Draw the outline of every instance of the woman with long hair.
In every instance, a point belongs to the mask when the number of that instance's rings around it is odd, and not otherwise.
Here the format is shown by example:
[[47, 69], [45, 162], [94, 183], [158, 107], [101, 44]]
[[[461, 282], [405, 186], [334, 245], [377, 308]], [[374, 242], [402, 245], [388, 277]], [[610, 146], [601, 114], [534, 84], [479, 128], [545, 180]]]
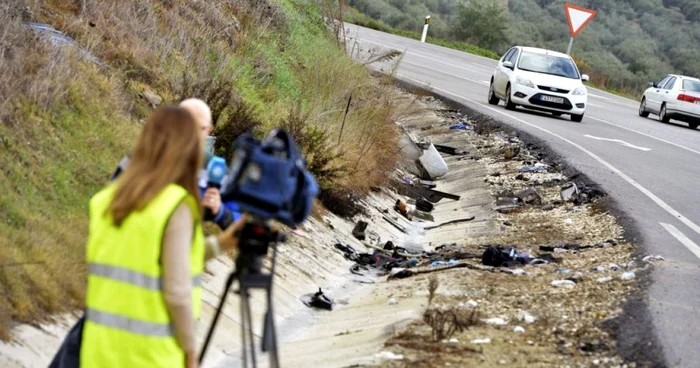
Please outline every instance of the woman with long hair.
[[204, 237], [201, 224], [202, 209], [197, 182], [197, 175], [203, 160], [203, 141], [199, 126], [187, 111], [178, 107], [164, 107], [155, 111], [148, 120], [140, 136], [129, 165], [119, 178], [90, 199], [90, 222], [86, 256], [88, 264], [88, 278], [85, 321], [80, 352], [80, 364], [84, 367], [189, 367], [198, 367], [195, 340], [195, 324], [200, 315], [201, 277], [206, 259], [237, 246], [236, 232], [242, 227], [244, 218], [216, 236]]

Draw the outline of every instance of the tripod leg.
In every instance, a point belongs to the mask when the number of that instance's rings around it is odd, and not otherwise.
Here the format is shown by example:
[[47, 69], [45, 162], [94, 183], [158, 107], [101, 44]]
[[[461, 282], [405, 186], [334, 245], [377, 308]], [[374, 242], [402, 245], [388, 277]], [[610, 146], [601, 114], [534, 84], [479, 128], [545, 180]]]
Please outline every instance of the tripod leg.
[[246, 311], [246, 315], [247, 321], [246, 321], [248, 328], [248, 332], [249, 336], [248, 337], [249, 341], [251, 358], [254, 368], [257, 368], [255, 345], [253, 329], [252, 320], [248, 290], [246, 289], [245, 305], [244, 307]]
[[240, 304], [241, 326], [241, 345], [243, 368], [248, 368], [247, 359], [247, 354], [246, 350], [247, 346], [246, 336], [246, 329], [248, 328], [246, 310], [245, 306], [247, 302], [246, 296], [247, 290], [241, 286], [240, 291]]
[[268, 290], [268, 308], [266, 321], [268, 325], [270, 340], [270, 352], [271, 368], [279, 368], [279, 361], [277, 341], [276, 330], [274, 322], [274, 316], [272, 303], [271, 290]]
[[228, 278], [226, 282], [225, 288], [218, 307], [216, 311], [215, 315], [210, 327], [199, 357], [199, 363], [201, 364], [214, 332], [215, 328], [220, 316], [225, 303], [228, 292], [232, 284], [235, 277], [236, 277], [235, 273], [231, 273]]

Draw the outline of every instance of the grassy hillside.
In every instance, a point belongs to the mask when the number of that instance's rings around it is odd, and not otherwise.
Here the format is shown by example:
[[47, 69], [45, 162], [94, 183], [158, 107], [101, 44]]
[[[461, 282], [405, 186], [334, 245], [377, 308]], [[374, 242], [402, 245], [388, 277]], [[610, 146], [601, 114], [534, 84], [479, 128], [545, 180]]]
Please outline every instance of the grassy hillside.
[[[636, 93], [645, 87], [647, 81], [660, 79], [664, 74], [673, 72], [700, 77], [700, 10], [700, 3], [696, 0], [578, 0], [567, 2], [597, 10], [599, 14], [576, 39], [572, 53], [583, 71], [591, 74], [594, 84], [628, 93]], [[569, 35], [563, 7], [565, 0], [506, 0], [498, 2], [505, 8], [505, 41], [489, 48], [499, 54], [514, 44], [542, 47], [565, 51], [568, 43]], [[387, 0], [349, 0], [345, 2], [377, 22], [394, 28], [416, 32], [421, 30], [423, 17], [429, 13], [433, 20], [430, 33], [434, 37], [450, 41], [467, 41], [460, 31], [462, 17], [458, 0], [405, 1]], [[479, 43], [479, 39], [472, 38], [468, 41]]]
[[[0, 3], [0, 125], [0, 186], [5, 187], [0, 203], [0, 339], [9, 338], [9, 327], [15, 322], [34, 322], [54, 312], [64, 311], [82, 304], [86, 268], [83, 255], [87, 229], [87, 199], [105, 184], [120, 158], [131, 148], [145, 118], [157, 103], [175, 103], [184, 97], [201, 97], [213, 107], [218, 152], [226, 156], [232, 140], [242, 131], [253, 131], [261, 135], [274, 126], [283, 126], [295, 133], [323, 187], [323, 200], [330, 205], [343, 205], [350, 193], [360, 193], [382, 182], [393, 165], [397, 149], [393, 120], [395, 112], [382, 84], [371, 78], [366, 69], [349, 60], [318, 9], [300, 0], [222, 0], [200, 1], [174, 0], [39, 1], [10, 0]], [[47, 23], [73, 38], [74, 43], [58, 43], [27, 28], [25, 22]], [[340, 127], [350, 94], [354, 98], [341, 136]]]

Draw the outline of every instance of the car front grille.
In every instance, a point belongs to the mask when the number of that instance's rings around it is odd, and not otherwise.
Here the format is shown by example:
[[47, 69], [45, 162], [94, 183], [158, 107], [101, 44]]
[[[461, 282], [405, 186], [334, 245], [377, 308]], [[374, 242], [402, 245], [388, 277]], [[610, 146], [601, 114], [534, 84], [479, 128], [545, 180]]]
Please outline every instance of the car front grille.
[[559, 98], [563, 98], [564, 102], [562, 104], [551, 102], [541, 100], [541, 96], [544, 94], [539, 93], [532, 96], [529, 100], [530, 103], [536, 106], [539, 106], [564, 110], [570, 110], [574, 107], [569, 100], [565, 97], [550, 95], [546, 95], [549, 96]]
[[567, 94], [570, 92], [569, 90], [561, 89], [554, 87], [553, 87], [538, 85], [538, 88], [542, 90], [558, 93]]

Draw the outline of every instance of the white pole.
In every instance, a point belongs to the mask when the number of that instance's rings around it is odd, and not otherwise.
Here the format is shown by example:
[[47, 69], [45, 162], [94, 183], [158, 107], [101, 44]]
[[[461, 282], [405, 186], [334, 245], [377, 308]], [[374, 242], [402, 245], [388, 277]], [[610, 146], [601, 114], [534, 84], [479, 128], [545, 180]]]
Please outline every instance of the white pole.
[[570, 40], [567, 51], [567, 55], [570, 55], [574, 40], [574, 37], [571, 37]]
[[429, 15], [425, 17], [425, 22], [421, 39], [422, 44], [423, 43], [425, 43], [429, 26], [430, 21], [430, 17]]

